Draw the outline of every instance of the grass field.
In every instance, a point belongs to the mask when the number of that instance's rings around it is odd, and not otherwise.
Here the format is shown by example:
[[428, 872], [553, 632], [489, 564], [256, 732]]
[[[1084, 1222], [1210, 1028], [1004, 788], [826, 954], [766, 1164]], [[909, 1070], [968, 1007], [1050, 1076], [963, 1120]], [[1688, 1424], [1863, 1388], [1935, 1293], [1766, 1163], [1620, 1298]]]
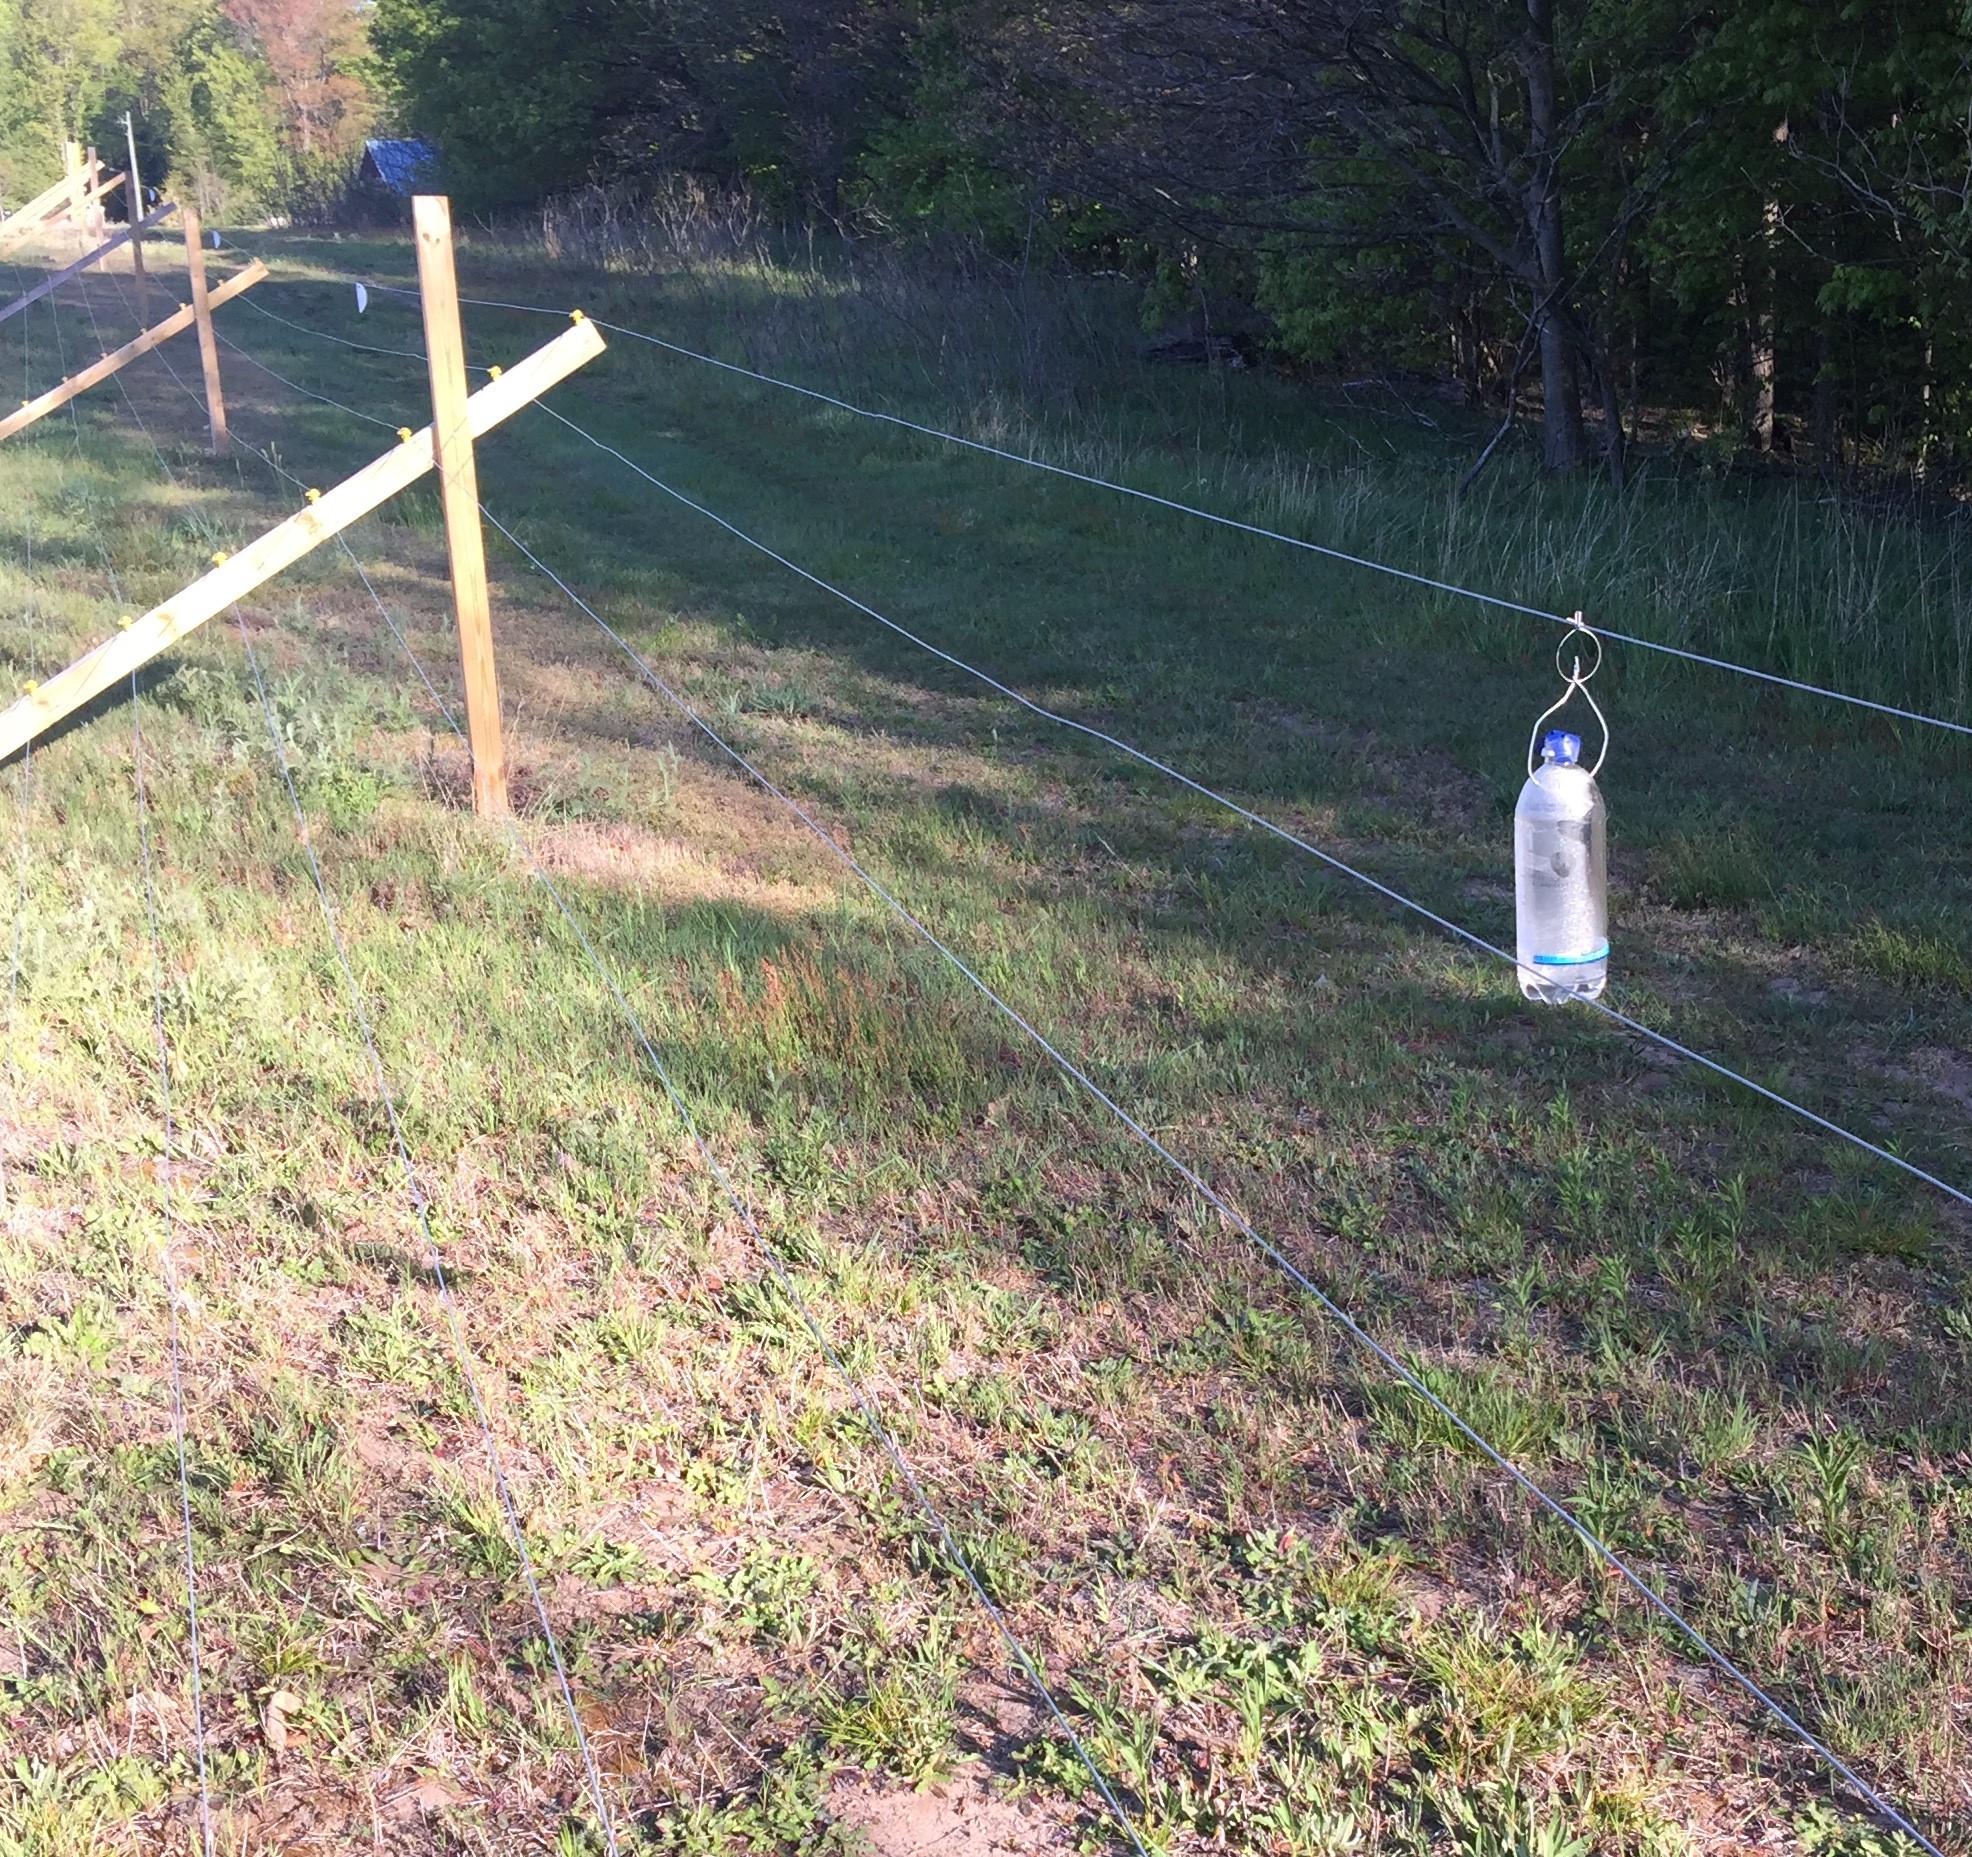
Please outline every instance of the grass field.
[[[0, 1244], [0, 1854], [200, 1848], [166, 1266], [176, 1259], [209, 1783], [221, 1851], [594, 1851], [606, 1847], [586, 1771], [482, 1445], [483, 1401], [622, 1849], [811, 1853], [1129, 1848], [858, 1409], [864, 1389], [1148, 1848], [1565, 1855], [1905, 1848], [887, 912], [835, 855], [847, 850], [1437, 1391], [1628, 1555], [1733, 1658], [1954, 1854], [1972, 1852], [1972, 1232], [1962, 1209], [1588, 1013], [1525, 1006], [1510, 977], [1288, 848], [1086, 741], [1050, 729], [673, 504], [538, 412], [480, 455], [486, 502], [824, 829], [811, 834], [638, 680], [610, 642], [496, 543], [497, 627], [521, 817], [515, 835], [474, 822], [455, 738], [346, 556], [326, 549], [4, 775], [11, 977]], [[803, 565], [1038, 699], [1127, 736], [1496, 941], [1511, 936], [1508, 821], [1528, 727], [1553, 694], [1551, 631], [917, 439], [618, 341], [553, 404]], [[1511, 464], [1449, 518], [1446, 491], [1471, 453], [1456, 420], [1260, 378], [1142, 371], [940, 380], [918, 328], [865, 352], [810, 281], [753, 265], [596, 276], [488, 245], [464, 257], [468, 286], [656, 329], [1136, 481], [1651, 634], [1963, 713], [1957, 526], [1823, 508], [1809, 492], [1668, 472], [1623, 505]], [[1624, 1009], [1949, 1179], [1972, 1181], [1968, 756], [1942, 737], [1610, 653], [1615, 964]], [[297, 491], [244, 451], [220, 466], [200, 451], [201, 416], [154, 362], [0, 450], [0, 693], [65, 661], [297, 501]], [[351, 534], [381, 602], [450, 704], [456, 686], [436, 499], [422, 488]], [[226, 356], [235, 429], [308, 485], [334, 481], [392, 440]], [[222, 327], [299, 388], [421, 423], [417, 360], [338, 348], [254, 313], [221, 311]], [[37, 388], [133, 324], [113, 280], [0, 328], [0, 363]], [[414, 349], [414, 310], [341, 283], [284, 282], [265, 307], [350, 340]], [[733, 1209], [543, 880], [559, 887], [757, 1225]], [[404, 279], [402, 246], [268, 241], [282, 277]], [[474, 356], [511, 363], [557, 325], [475, 313]], [[135, 805], [141, 722], [163, 983], [157, 988]], [[391, 1102], [379, 1090], [318, 896], [317, 858]], [[429, 1207], [429, 1242], [398, 1166], [393, 1108]]]

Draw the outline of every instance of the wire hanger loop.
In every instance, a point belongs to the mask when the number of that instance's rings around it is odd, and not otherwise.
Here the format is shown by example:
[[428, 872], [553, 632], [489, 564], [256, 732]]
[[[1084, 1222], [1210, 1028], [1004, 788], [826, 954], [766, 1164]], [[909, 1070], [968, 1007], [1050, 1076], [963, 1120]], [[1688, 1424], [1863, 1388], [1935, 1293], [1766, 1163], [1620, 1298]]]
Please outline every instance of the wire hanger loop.
[[[1556, 644], [1556, 669], [1565, 682], [1561, 696], [1537, 718], [1528, 742], [1528, 770], [1530, 777], [1538, 770], [1537, 750], [1544, 724], [1566, 706], [1578, 692], [1600, 725], [1603, 741], [1595, 764], [1588, 770], [1591, 780], [1600, 772], [1609, 751], [1610, 737], [1608, 721], [1587, 686], [1601, 667], [1603, 655], [1602, 639], [1585, 624], [1581, 610], [1574, 612], [1570, 629]], [[1593, 646], [1594, 654], [1585, 671], [1581, 653], [1584, 642]]]

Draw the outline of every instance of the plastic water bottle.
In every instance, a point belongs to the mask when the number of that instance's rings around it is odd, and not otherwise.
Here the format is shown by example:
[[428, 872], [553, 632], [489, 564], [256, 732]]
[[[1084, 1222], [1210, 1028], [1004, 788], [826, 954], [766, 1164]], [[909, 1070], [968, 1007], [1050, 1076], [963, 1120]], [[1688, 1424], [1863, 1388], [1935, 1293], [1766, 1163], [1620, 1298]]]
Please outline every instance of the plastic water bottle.
[[1525, 783], [1515, 810], [1516, 949], [1521, 990], [1528, 999], [1559, 1004], [1571, 998], [1597, 998], [1605, 989], [1608, 961], [1605, 806], [1592, 774], [1580, 765], [1581, 739], [1577, 734], [1553, 729], [1542, 739], [1540, 764]]

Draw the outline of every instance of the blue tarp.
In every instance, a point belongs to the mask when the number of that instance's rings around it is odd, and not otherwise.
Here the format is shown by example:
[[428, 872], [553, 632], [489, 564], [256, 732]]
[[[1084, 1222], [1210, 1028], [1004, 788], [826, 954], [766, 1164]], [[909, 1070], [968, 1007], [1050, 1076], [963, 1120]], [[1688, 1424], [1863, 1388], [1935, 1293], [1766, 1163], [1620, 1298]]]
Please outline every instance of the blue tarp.
[[414, 138], [398, 139], [369, 139], [365, 144], [366, 156], [382, 184], [392, 192], [402, 195], [410, 195], [437, 163], [437, 152], [431, 145]]

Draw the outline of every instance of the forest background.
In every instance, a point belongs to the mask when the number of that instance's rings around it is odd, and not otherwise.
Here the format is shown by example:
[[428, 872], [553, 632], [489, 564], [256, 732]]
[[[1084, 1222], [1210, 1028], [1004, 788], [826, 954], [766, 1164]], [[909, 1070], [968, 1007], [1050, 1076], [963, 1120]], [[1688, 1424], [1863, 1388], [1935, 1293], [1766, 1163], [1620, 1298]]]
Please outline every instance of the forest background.
[[469, 211], [511, 216], [575, 189], [601, 187], [622, 198], [689, 181], [745, 191], [790, 238], [918, 244], [955, 266], [1122, 274], [1142, 285], [1146, 329], [1187, 331], [1210, 356], [1334, 374], [1421, 377], [1476, 408], [1534, 408], [1551, 468], [1625, 471], [1629, 447], [1672, 430], [1735, 456], [1786, 453], [1825, 470], [1903, 472], [1954, 485], [1972, 453], [1972, 14], [1965, 0], [1440, 0], [373, 0], [0, 0], [0, 192], [13, 199], [52, 179], [64, 135], [119, 149], [127, 109], [150, 171], [234, 221], [331, 219], [342, 207], [367, 134], [419, 133], [442, 151], [442, 182]]

